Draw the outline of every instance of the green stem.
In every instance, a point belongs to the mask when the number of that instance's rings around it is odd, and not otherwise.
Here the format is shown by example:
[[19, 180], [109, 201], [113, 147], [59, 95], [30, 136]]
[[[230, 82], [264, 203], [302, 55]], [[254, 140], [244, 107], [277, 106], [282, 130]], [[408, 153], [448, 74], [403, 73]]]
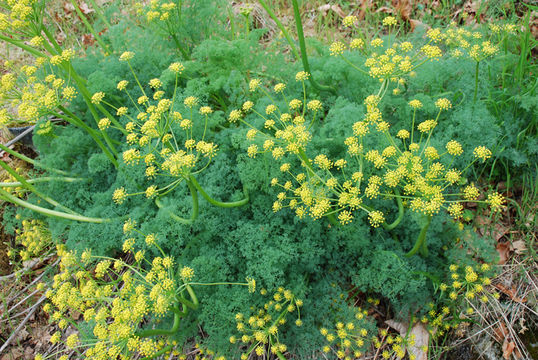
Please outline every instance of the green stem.
[[306, 51], [306, 47], [301, 19], [299, 8], [297, 0], [292, 0], [293, 7], [294, 11], [294, 15], [297, 31], [298, 38], [301, 52], [301, 58], [303, 65], [304, 70], [310, 74], [309, 79], [310, 83], [316, 90], [321, 91], [323, 90], [330, 91], [335, 94], [337, 90], [332, 87], [324, 85], [321, 85], [315, 81], [312, 73], [311, 72]]
[[[175, 214], [170, 211], [168, 211], [169, 216], [173, 219], [181, 223], [186, 225], [190, 225], [194, 223], [198, 216], [199, 212], [199, 202], [198, 197], [197, 190], [191, 182], [187, 181], [188, 186], [192, 197], [192, 210], [190, 219], [183, 218]], [[164, 208], [159, 198], [155, 198], [155, 203], [160, 209], [164, 209]]]
[[74, 215], [80, 215], [72, 210], [60, 204], [46, 195], [46, 194], [41, 193], [38, 189], [28, 182], [25, 178], [20, 175], [8, 165], [4, 161], [0, 160], [0, 166], [22, 184], [20, 185], [31, 191], [38, 196], [53, 206], [57, 207], [65, 211]]
[[[26, 180], [26, 182], [31, 184], [52, 181], [61, 181], [70, 183], [79, 181], [83, 181], [87, 179], [78, 178], [60, 177], [41, 177], [43, 178], [30, 179]], [[17, 187], [24, 186], [21, 182], [0, 182], [0, 187]]]
[[181, 44], [175, 33], [170, 32], [171, 35], [173, 40], [174, 40], [176, 46], [186, 60], [190, 60], [190, 56], [189, 54]]
[[191, 298], [192, 302], [187, 300], [186, 299], [182, 297], [178, 299], [183, 304], [189, 308], [193, 310], [197, 310], [199, 306], [199, 302], [192, 288], [189, 284], [185, 284], [185, 287]]
[[94, 37], [104, 51], [105, 55], [109, 55], [109, 51], [107, 47], [102, 40], [100, 36], [95, 30], [91, 24], [88, 21], [74, 0], [70, 0], [70, 1], [82, 22]]
[[59, 113], [52, 112], [54, 115], [68, 122], [85, 130], [95, 142], [103, 152], [116, 168], [118, 167], [118, 163], [114, 155], [105, 145], [101, 140], [97, 132], [86, 124], [76, 116], [71, 116], [69, 112], [66, 112], [67, 108], [66, 110], [62, 105], [58, 108], [70, 116], [66, 116]]
[[176, 333], [178, 331], [180, 323], [181, 317], [178, 312], [174, 312], [174, 321], [172, 327], [169, 329], [152, 329], [142, 330], [135, 333], [135, 336], [142, 337], [147, 337], [163, 335], [172, 335]]
[[264, 0], [259, 0], [259, 2], [264, 9], [266, 10], [269, 15], [275, 22], [281, 31], [290, 46], [292, 52], [297, 60], [299, 60], [300, 56], [294, 43], [285, 27], [272, 10], [266, 3]]
[[100, 10], [100, 7], [96, 4], [95, 0], [89, 0], [92, 7], [95, 11], [98, 16], [109, 29], [111, 28], [111, 25], [103, 14]]
[[427, 218], [426, 224], [423, 226], [414, 246], [405, 256], [410, 257], [414, 255], [418, 252], [420, 251], [421, 255], [425, 256], [429, 253], [428, 252], [426, 244], [426, 234], [430, 224], [431, 223], [432, 215], [428, 215]]
[[111, 221], [111, 219], [93, 218], [87, 217], [80, 215], [75, 215], [61, 212], [44, 208], [30, 203], [16, 197], [12, 195], [6, 191], [0, 188], [0, 197], [7, 201], [26, 208], [44, 215], [49, 216], [70, 220], [85, 222], [94, 223], [105, 223]]
[[0, 149], [18, 158], [31, 164], [35, 167], [37, 167], [54, 172], [61, 175], [68, 176], [70, 175], [66, 172], [49, 167], [43, 164], [36, 160], [30, 158], [11, 149], [2, 144], [0, 144]]
[[249, 197], [248, 192], [244, 189], [245, 198], [241, 200], [232, 202], [224, 202], [218, 201], [210, 197], [200, 185], [194, 177], [193, 175], [190, 175], [187, 183], [192, 183], [201, 195], [210, 203], [216, 206], [227, 208], [237, 207], [245, 205], [249, 202]]
[[398, 216], [394, 221], [393, 223], [389, 224], [385, 222], [382, 224], [385, 229], [390, 231], [391, 230], [392, 230], [398, 226], [402, 220], [404, 215], [404, 209], [401, 197], [399, 192], [396, 188], [395, 190], [395, 194], [397, 195], [395, 199], [397, 203], [398, 207]]
[[27, 45], [20, 41], [15, 40], [9, 37], [3, 36], [5, 35], [0, 35], [0, 40], [10, 43], [19, 48], [26, 51], [31, 54], [37, 57], [47, 57], [45, 54], [39, 51], [28, 45]]
[[476, 103], [477, 97], [478, 84], [479, 66], [479, 61], [476, 62], [475, 73], [475, 84], [473, 100], [473, 104]]

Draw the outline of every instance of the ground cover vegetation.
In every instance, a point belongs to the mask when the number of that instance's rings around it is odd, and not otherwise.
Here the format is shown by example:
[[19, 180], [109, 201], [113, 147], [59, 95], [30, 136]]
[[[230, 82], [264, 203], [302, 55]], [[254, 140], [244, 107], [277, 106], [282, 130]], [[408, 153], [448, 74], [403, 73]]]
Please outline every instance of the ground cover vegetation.
[[[306, 37], [300, 5], [294, 0], [287, 7], [289, 21], [283, 22], [283, 3], [264, 1], [239, 5], [217, 0], [165, 2], [91, 4], [91, 9], [70, 1], [85, 40], [83, 46], [62, 37], [46, 1], [0, 1], [0, 41], [25, 53], [24, 62], [6, 59], [0, 81], [1, 125], [34, 124], [34, 154], [2, 145], [0, 197], [5, 203], [4, 228], [15, 235], [8, 256], [18, 271], [5, 279], [24, 277], [38, 261], [49, 265], [29, 287], [39, 296], [28, 315], [41, 306], [54, 331], [35, 359], [280, 358], [444, 358], [452, 334], [491, 319], [484, 309], [498, 308], [502, 295], [519, 304], [527, 303], [494, 280], [499, 270], [496, 265], [511, 248], [496, 242], [506, 220], [514, 225], [526, 280], [536, 278], [535, 216], [537, 145], [535, 40], [532, 30], [532, 5], [518, 17], [511, 7], [484, 25], [466, 26], [468, 17], [482, 14], [462, 12], [450, 21], [431, 19], [431, 26], [411, 20], [405, 11], [382, 12], [339, 5], [347, 12], [322, 26], [331, 36]], [[522, 358], [530, 355], [515, 335], [500, 337], [506, 355]], [[5, 314], [19, 318], [27, 313], [12, 312], [24, 301], [11, 305], [24, 291], [4, 299]], [[529, 302], [526, 311], [536, 315], [536, 303]], [[479, 220], [483, 226], [478, 233], [472, 226]], [[18, 162], [32, 165], [27, 171]]]

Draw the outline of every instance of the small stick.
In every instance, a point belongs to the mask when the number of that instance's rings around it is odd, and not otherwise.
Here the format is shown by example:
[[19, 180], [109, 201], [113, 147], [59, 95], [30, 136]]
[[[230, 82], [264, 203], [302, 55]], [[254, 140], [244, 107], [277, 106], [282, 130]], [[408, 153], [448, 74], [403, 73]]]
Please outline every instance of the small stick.
[[40, 304], [46, 299], [46, 295], [42, 295], [40, 299], [32, 306], [32, 309], [28, 314], [17, 327], [6, 341], [0, 348], [0, 353], [2, 353], [9, 345], [14, 339], [16, 335], [24, 326], [39, 307]]

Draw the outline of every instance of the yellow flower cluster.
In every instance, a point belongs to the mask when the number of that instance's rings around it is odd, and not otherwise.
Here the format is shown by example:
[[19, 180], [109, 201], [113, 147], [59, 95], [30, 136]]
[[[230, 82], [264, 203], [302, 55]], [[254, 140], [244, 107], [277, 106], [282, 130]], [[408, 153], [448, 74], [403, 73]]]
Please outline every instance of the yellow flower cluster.
[[156, 22], [160, 21], [163, 22], [168, 21], [172, 21], [172, 17], [177, 13], [177, 4], [173, 2], [167, 2], [155, 0], [151, 0], [144, 9], [139, 3], [137, 6], [137, 13], [144, 16], [148, 22]]
[[454, 264], [450, 265], [448, 274], [449, 282], [444, 282], [439, 285], [441, 303], [438, 310], [433, 303], [428, 304], [429, 309], [428, 313], [420, 320], [424, 323], [428, 325], [428, 329], [433, 336], [437, 337], [442, 336], [452, 327], [458, 327], [461, 317], [468, 317], [474, 314], [477, 301], [484, 303], [490, 302], [490, 297], [498, 298], [500, 294], [490, 289], [491, 279], [487, 274], [492, 268], [487, 264], [483, 264], [475, 267], [469, 266], [464, 267]]
[[[129, 81], [121, 80], [116, 87], [120, 90], [127, 92], [129, 98], [133, 100], [133, 107], [139, 110], [136, 114], [129, 114], [127, 107], [116, 108], [110, 104], [105, 103], [115, 109], [119, 116], [125, 116], [129, 121], [125, 127], [127, 133], [126, 141], [131, 147], [123, 152], [122, 157], [125, 164], [132, 165], [143, 163], [146, 177], [151, 180], [157, 176], [162, 175], [172, 178], [170, 183], [162, 187], [150, 184], [144, 192], [129, 193], [122, 187], [115, 190], [112, 199], [119, 204], [123, 203], [128, 196], [143, 195], [149, 198], [153, 198], [164, 192], [176, 187], [184, 180], [188, 180], [190, 175], [207, 167], [219, 149], [215, 143], [206, 141], [206, 134], [208, 119], [213, 111], [210, 106], [198, 106], [199, 99], [193, 96], [186, 97], [183, 101], [188, 118], [184, 117], [180, 112], [173, 110], [177, 102], [176, 93], [170, 98], [166, 98], [164, 91], [160, 90], [162, 82], [156, 78], [149, 81], [147, 90], [140, 88], [141, 94], [137, 99], [127, 88]], [[178, 78], [185, 67], [179, 63], [172, 63], [169, 68]], [[128, 62], [135, 56], [133, 52], [125, 52], [120, 56], [120, 60]], [[102, 119], [99, 123], [100, 129], [105, 130], [111, 126], [109, 119]], [[96, 93], [91, 100], [95, 102], [104, 102], [105, 93]], [[194, 138], [199, 126], [203, 126], [203, 132], [199, 139]]]
[[361, 358], [365, 352], [365, 348], [369, 343], [368, 337], [368, 332], [361, 324], [368, 312], [359, 308], [358, 308], [355, 315], [355, 319], [346, 323], [340, 322], [336, 322], [334, 329], [330, 330], [326, 328], [321, 328], [319, 333], [324, 337], [328, 344], [324, 346], [322, 350], [325, 354], [334, 353], [338, 359], [350, 360], [352, 359]]
[[[468, 56], [478, 62], [494, 55], [498, 52], [499, 45], [504, 37], [515, 32], [515, 25], [490, 25], [491, 30], [490, 39], [485, 40], [481, 33], [470, 31], [452, 24], [446, 29], [433, 28], [428, 30], [426, 36], [427, 43], [413, 51], [413, 45], [408, 41], [391, 43], [389, 39], [387, 48], [383, 51], [385, 41], [379, 37], [369, 40], [369, 47], [365, 47], [364, 39], [353, 38], [354, 32], [362, 33], [357, 24], [357, 17], [349, 16], [343, 19], [343, 27], [351, 27], [353, 30], [351, 34], [352, 38], [348, 44], [340, 40], [330, 44], [329, 51], [331, 56], [339, 56], [356, 69], [382, 81], [389, 80], [400, 85], [405, 83], [405, 77], [414, 76], [415, 70], [429, 60], [439, 60], [443, 55], [443, 51], [440, 46], [444, 46], [445, 52], [454, 57]], [[347, 49], [352, 50], [359, 49], [368, 57], [364, 64], [364, 68], [350, 62], [344, 55]], [[397, 24], [397, 20], [391, 16], [383, 18], [382, 24], [390, 29]], [[399, 94], [401, 91], [399, 86], [392, 90], [394, 94]]]
[[[379, 329], [378, 335], [372, 337], [372, 341], [376, 350], [376, 352], [380, 354], [380, 358], [385, 359], [403, 359], [407, 352], [410, 360], [415, 360], [417, 355], [407, 351], [408, 348], [415, 346], [415, 334], [409, 334], [404, 337], [400, 335], [396, 335], [389, 333], [387, 329]], [[425, 350], [423, 351], [427, 352], [427, 348], [422, 350]]]
[[21, 0], [17, 1], [2, 1], [2, 13], [0, 13], [0, 31], [12, 33], [21, 33], [26, 36], [31, 36], [31, 34], [36, 32], [29, 28], [29, 26], [36, 17], [40, 16], [39, 11], [40, 7], [36, 5], [36, 0]]
[[47, 227], [42, 221], [34, 219], [26, 219], [22, 221], [21, 228], [16, 229], [15, 243], [18, 245], [22, 245], [23, 248], [18, 251], [11, 249], [7, 252], [13, 262], [15, 257], [17, 254], [23, 262], [38, 256], [42, 256], [52, 249], [53, 245], [51, 234]]
[[[108, 359], [112, 358], [129, 359], [137, 355], [151, 357], [172, 342], [158, 334], [152, 337], [142, 334], [141, 327], [147, 319], [161, 318], [169, 313], [171, 308], [177, 305], [177, 290], [179, 285], [174, 278], [174, 259], [168, 256], [156, 257], [151, 260], [145, 258], [142, 252], [135, 253], [136, 263], [130, 264], [118, 259], [93, 256], [89, 250], [84, 251], [80, 256], [59, 246], [58, 253], [61, 260], [58, 274], [54, 276], [52, 288], [45, 293], [50, 302], [44, 308], [62, 332], [70, 334], [69, 325], [72, 312], [81, 313], [84, 321], [91, 325], [96, 341], [81, 343], [76, 333], [66, 337], [65, 342], [68, 348], [77, 347], [80, 353], [87, 359]], [[134, 254], [134, 239], [128, 239], [123, 248]], [[58, 331], [50, 340], [53, 344], [62, 340], [63, 335]], [[149, 264], [148, 268], [142, 267], [141, 262]], [[150, 234], [146, 238], [155, 237]]]
[[[13, 67], [9, 62], [5, 63], [6, 68], [12, 70], [0, 76], [0, 103], [5, 104], [4, 108], [0, 110], [0, 127], [15, 122], [34, 123], [41, 117], [48, 115], [60, 105], [70, 101], [76, 96], [77, 92], [74, 87], [70, 86], [62, 79], [53, 74], [45, 76], [39, 76], [46, 71], [44, 68], [46, 62], [46, 58], [37, 58], [33, 65], [24, 65], [18, 68]], [[8, 107], [14, 109], [11, 111], [6, 110]]]
[[[363, 118], [352, 125], [353, 136], [346, 138], [344, 142], [347, 147], [347, 158], [331, 159], [325, 154], [316, 154], [311, 160], [306, 153], [306, 148], [311, 136], [309, 131], [321, 106], [318, 100], [309, 101], [307, 107], [299, 98], [287, 102], [287, 109], [281, 111], [275, 102], [267, 106], [264, 113], [255, 109], [250, 101], [240, 110], [233, 110], [228, 117], [231, 122], [242, 122], [248, 126], [247, 139], [252, 143], [247, 150], [247, 155], [253, 158], [260, 153], [270, 153], [274, 159], [281, 161], [280, 171], [285, 179], [273, 178], [270, 185], [281, 189], [273, 206], [274, 212], [288, 207], [300, 218], [309, 215], [315, 220], [330, 214], [337, 214], [338, 221], [344, 225], [353, 221], [353, 212], [358, 209], [365, 211], [372, 227], [385, 226], [386, 214], [366, 204], [371, 199], [393, 198], [406, 202], [411, 210], [430, 216], [438, 213], [441, 209], [445, 209], [455, 218], [460, 217], [463, 211], [462, 201], [477, 201], [479, 194], [477, 187], [467, 185], [461, 193], [452, 191], [463, 181], [462, 171], [445, 165], [452, 163], [453, 159], [463, 153], [462, 147], [455, 139], [448, 142], [445, 149], [438, 149], [429, 141], [442, 113], [453, 106], [447, 98], [441, 98], [435, 101], [438, 112], [435, 119], [428, 119], [416, 124], [417, 111], [424, 106], [418, 99], [410, 100], [409, 105], [413, 111], [411, 129], [399, 129], [395, 137], [378, 106], [382, 99], [381, 95], [370, 95], [363, 101], [367, 111]], [[264, 129], [259, 129], [242, 119], [247, 111], [252, 111], [264, 120]], [[376, 143], [385, 145], [378, 149], [365, 149], [364, 138], [374, 136], [380, 138]], [[492, 152], [480, 145], [474, 151], [476, 160], [489, 158]], [[495, 211], [502, 206], [502, 196], [492, 194], [487, 201]], [[294, 168], [287, 154], [297, 158], [301, 167]], [[364, 172], [369, 164], [373, 173], [365, 179]], [[312, 111], [311, 121], [306, 122], [305, 116]], [[283, 89], [279, 94], [286, 100]], [[264, 89], [257, 82], [256, 88]]]
[[[286, 323], [288, 314], [297, 313], [297, 318], [294, 325], [301, 326], [302, 322], [300, 315], [300, 309], [303, 305], [303, 301], [299, 299], [289, 290], [280, 287], [274, 294], [272, 298], [265, 303], [263, 309], [253, 310], [252, 315], [247, 318], [244, 314], [240, 313], [235, 315], [236, 325], [239, 335], [230, 337], [229, 341], [233, 344], [240, 343], [248, 345], [248, 351], [241, 354], [241, 360], [245, 360], [249, 358], [253, 352], [258, 356], [270, 356], [270, 354], [275, 354], [280, 357], [287, 351], [287, 346], [279, 341], [280, 328]], [[267, 295], [267, 291], [263, 289], [259, 292], [263, 295]]]

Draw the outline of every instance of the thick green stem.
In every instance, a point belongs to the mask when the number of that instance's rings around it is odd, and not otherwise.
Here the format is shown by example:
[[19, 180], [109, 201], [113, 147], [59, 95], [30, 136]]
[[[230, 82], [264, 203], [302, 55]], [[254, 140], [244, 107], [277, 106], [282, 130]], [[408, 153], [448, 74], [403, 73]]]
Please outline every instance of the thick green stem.
[[[192, 200], [192, 208], [191, 217], [188, 219], [179, 216], [175, 214], [170, 211], [168, 211], [169, 216], [173, 219], [181, 223], [186, 225], [190, 225], [194, 223], [198, 216], [199, 212], [199, 203], [197, 191], [196, 187], [189, 181], [186, 182], [188, 186], [191, 194]], [[160, 209], [164, 209], [164, 208], [159, 198], [155, 198], [155, 203]]]
[[171, 33], [172, 38], [174, 41], [176, 46], [186, 60], [190, 60], [190, 56], [189, 54], [181, 44], [175, 33]]
[[192, 288], [189, 284], [186, 284], [185, 287], [187, 290], [192, 301], [192, 302], [182, 297], [181, 297], [177, 300], [179, 301], [183, 304], [189, 308], [193, 310], [197, 310], [199, 306], [199, 302]]
[[266, 3], [264, 0], [259, 0], [259, 2], [264, 9], [266, 10], [269, 15], [275, 22], [281, 31], [290, 46], [292, 52], [297, 60], [299, 60], [300, 56], [294, 43], [285, 27], [272, 10]]
[[49, 167], [37, 161], [17, 152], [2, 144], [0, 144], [0, 149], [18, 158], [31, 164], [35, 167], [37, 167], [54, 172], [58, 174], [67, 176], [69, 175], [67, 172]]
[[142, 330], [135, 333], [136, 336], [141, 337], [147, 337], [164, 335], [164, 336], [168, 335], [172, 335], [176, 333], [177, 332], [179, 328], [180, 322], [182, 316], [177, 312], [174, 312], [174, 321], [172, 327], [169, 329], [152, 329]]
[[401, 197], [399, 192], [396, 188], [395, 193], [397, 195], [395, 199], [397, 203], [398, 207], [398, 216], [394, 221], [393, 223], [389, 224], [385, 222], [382, 224], [385, 229], [390, 231], [391, 230], [392, 230], [398, 226], [402, 220], [404, 215], [404, 209]]
[[476, 103], [477, 98], [478, 84], [479, 66], [479, 61], [476, 62], [475, 73], [475, 84], [473, 100], [473, 104]]
[[93, 223], [105, 223], [111, 221], [111, 219], [93, 218], [87, 217], [80, 215], [75, 215], [61, 212], [44, 208], [30, 203], [16, 197], [12, 195], [6, 191], [0, 188], [0, 197], [4, 200], [39, 213], [48, 216], [77, 221]]
[[191, 298], [192, 302], [182, 297], [178, 298], [178, 302], [182, 304], [182, 311], [177, 307], [178, 303], [169, 309], [174, 313], [174, 321], [172, 327], [169, 329], [148, 329], [139, 331], [134, 334], [139, 337], [164, 336], [170, 336], [175, 334], [179, 330], [180, 322], [181, 318], [187, 315], [188, 311], [188, 308], [195, 310], [199, 307], [199, 303], [197, 298], [192, 288], [187, 283], [186, 288]]
[[28, 45], [27, 45], [20, 41], [12, 39], [12, 38], [4, 36], [5, 35], [0, 35], [0, 40], [2, 40], [15, 46], [37, 57], [47, 57], [45, 54]]
[[410, 257], [414, 255], [418, 252], [420, 251], [421, 255], [426, 256], [427, 256], [428, 252], [426, 244], [426, 234], [430, 224], [431, 223], [432, 215], [428, 215], [427, 218], [425, 225], [423, 226], [414, 246], [405, 256]]
[[244, 189], [245, 198], [241, 200], [233, 202], [224, 202], [218, 201], [210, 197], [200, 185], [194, 177], [193, 175], [190, 175], [187, 183], [192, 183], [195, 187], [206, 200], [213, 205], [225, 208], [229, 208], [243, 206], [249, 202], [249, 197], [248, 192]]
[[[100, 36], [95, 30], [91, 24], [88, 21], [74, 0], [70, 1], [78, 15], [81, 20], [88, 30], [94, 37], [106, 55], [108, 55], [109, 51], [107, 47], [102, 40]], [[95, 10], [98, 11], [98, 9]]]
[[[52, 181], [59, 181], [66, 182], [70, 183], [80, 181], [84, 181], [87, 179], [80, 178], [58, 177], [43, 177], [39, 178], [31, 179], [26, 180], [26, 182], [32, 184], [36, 183], [40, 183]], [[0, 187], [19, 187], [23, 186], [22, 182], [0, 182]]]
[[38, 196], [53, 206], [57, 207], [71, 214], [76, 215], [81, 215], [68, 208], [60, 204], [46, 195], [41, 192], [35, 187], [31, 184], [23, 177], [20, 175], [8, 165], [4, 161], [0, 160], [0, 166], [21, 183], [21, 186], [31, 191]]
[[[70, 116], [66, 116], [59, 113], [52, 113], [56, 116], [76, 126], [80, 127], [86, 131], [92, 138], [99, 147], [111, 162], [112, 162], [116, 168], [118, 165], [117, 161], [114, 155], [105, 145], [98, 136], [98, 133], [93, 129], [87, 125], [81, 120], [75, 117]], [[59, 109], [67, 113], [65, 108], [61, 107]]]
[[310, 74], [309, 79], [312, 86], [319, 91], [330, 91], [336, 94], [336, 90], [332, 87], [324, 85], [321, 85], [315, 81], [309, 65], [304, 36], [302, 23], [298, 4], [297, 0], [292, 0], [294, 12], [294, 16], [297, 30], [298, 37], [301, 53], [301, 58], [303, 65], [305, 71]]
[[96, 4], [95, 0], [89, 0], [92, 7], [95, 11], [98, 16], [108, 28], [111, 28], [111, 24], [108, 21], [104, 15], [101, 11], [99, 6]]

